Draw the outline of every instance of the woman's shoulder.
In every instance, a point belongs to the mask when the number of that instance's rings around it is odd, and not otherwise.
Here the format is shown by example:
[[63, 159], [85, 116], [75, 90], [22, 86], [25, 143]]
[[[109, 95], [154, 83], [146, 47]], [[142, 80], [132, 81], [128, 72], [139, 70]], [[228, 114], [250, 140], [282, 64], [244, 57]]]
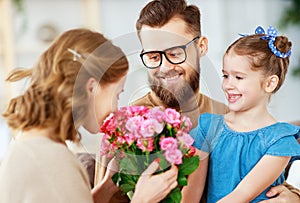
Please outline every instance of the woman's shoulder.
[[[53, 141], [45, 137], [40, 137], [23, 140], [16, 140], [11, 143], [1, 165], [1, 170], [0, 179], [4, 176], [5, 185], [15, 187], [16, 190], [22, 189], [21, 186], [23, 187], [24, 193], [20, 193], [26, 200], [28, 191], [37, 190], [39, 194], [33, 196], [36, 198], [47, 197], [54, 202], [55, 197], [57, 197], [55, 201], [62, 200], [70, 200], [77, 202], [77, 200], [91, 200], [89, 181], [86, 172], [71, 151], [69, 151], [65, 145]], [[48, 197], [49, 195], [54, 198]], [[25, 174], [21, 176], [20, 174]]]
[[51, 165], [68, 165], [72, 167], [76, 165], [80, 164], [75, 157], [71, 151], [67, 149], [66, 145], [52, 141], [51, 139], [44, 137], [33, 137], [35, 138], [17, 139], [12, 141], [9, 146], [5, 155], [4, 160], [9, 164], [16, 164], [21, 166], [24, 163], [31, 163], [26, 165], [30, 167], [43, 166], [51, 167]]

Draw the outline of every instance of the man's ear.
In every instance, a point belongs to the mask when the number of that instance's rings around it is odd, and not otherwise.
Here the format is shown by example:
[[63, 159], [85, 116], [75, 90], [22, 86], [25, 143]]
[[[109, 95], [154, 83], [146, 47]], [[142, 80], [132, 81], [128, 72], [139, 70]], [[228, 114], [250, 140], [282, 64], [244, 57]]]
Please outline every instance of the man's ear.
[[200, 57], [201, 57], [207, 54], [208, 50], [208, 40], [205, 36], [201, 36], [198, 42], [199, 50], [200, 50], [199, 54], [200, 52]]
[[91, 78], [93, 77], [89, 78], [87, 82], [86, 83], [85, 88], [87, 93], [90, 94], [94, 94], [96, 91], [98, 87], [98, 83], [95, 78]]
[[272, 75], [268, 77], [265, 84], [265, 91], [269, 93], [272, 93], [275, 89], [277, 86], [279, 81], [279, 77], [276, 75]]

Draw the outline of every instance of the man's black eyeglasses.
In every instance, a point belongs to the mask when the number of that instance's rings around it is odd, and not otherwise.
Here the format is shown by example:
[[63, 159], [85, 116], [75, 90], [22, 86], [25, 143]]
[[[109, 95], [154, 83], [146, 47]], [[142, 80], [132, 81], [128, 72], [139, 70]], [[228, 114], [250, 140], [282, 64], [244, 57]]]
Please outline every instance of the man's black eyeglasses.
[[177, 46], [166, 49], [162, 51], [154, 51], [144, 52], [140, 54], [140, 56], [144, 65], [148, 68], [150, 69], [154, 69], [158, 67], [162, 64], [162, 56], [164, 55], [167, 60], [172, 64], [179, 64], [183, 63], [186, 59], [187, 57], [186, 52], [186, 48], [195, 41], [201, 37], [199, 36], [196, 37], [186, 44], [181, 46]]

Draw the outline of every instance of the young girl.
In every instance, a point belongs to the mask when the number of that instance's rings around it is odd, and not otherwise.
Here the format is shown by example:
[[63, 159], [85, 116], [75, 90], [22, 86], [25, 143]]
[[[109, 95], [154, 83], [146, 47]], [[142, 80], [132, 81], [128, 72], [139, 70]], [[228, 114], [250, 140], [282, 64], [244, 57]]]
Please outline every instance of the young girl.
[[[229, 112], [224, 115], [204, 114], [199, 117], [199, 124], [191, 133], [195, 139], [194, 145], [206, 156], [209, 152], [208, 183], [208, 203], [223, 202], [233, 203], [238, 202], [257, 202], [267, 199], [266, 192], [273, 186], [282, 184], [284, 180], [283, 172], [291, 157], [300, 154], [300, 147], [296, 140], [300, 136], [299, 127], [286, 123], [276, 121], [274, 117], [269, 113], [267, 106], [271, 97], [282, 85], [286, 75], [291, 51], [291, 43], [286, 36], [277, 36], [277, 31], [269, 26], [268, 34], [264, 34], [263, 28], [259, 27], [256, 34], [242, 37], [229, 46], [223, 58], [223, 78], [222, 88], [228, 101]], [[204, 184], [202, 178], [201, 188]]]

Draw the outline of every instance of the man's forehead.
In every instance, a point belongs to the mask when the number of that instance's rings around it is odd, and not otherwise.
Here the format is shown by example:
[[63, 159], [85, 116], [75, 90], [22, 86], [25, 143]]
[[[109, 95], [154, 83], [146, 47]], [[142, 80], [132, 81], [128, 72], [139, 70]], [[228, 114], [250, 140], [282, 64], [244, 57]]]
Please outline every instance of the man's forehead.
[[141, 42], [144, 50], [163, 50], [174, 46], [178, 46], [183, 45], [190, 41], [190, 37], [181, 33], [175, 32], [177, 33], [173, 32], [162, 31], [158, 29], [152, 28], [150, 29], [145, 29], [141, 30], [140, 34], [141, 38]]

